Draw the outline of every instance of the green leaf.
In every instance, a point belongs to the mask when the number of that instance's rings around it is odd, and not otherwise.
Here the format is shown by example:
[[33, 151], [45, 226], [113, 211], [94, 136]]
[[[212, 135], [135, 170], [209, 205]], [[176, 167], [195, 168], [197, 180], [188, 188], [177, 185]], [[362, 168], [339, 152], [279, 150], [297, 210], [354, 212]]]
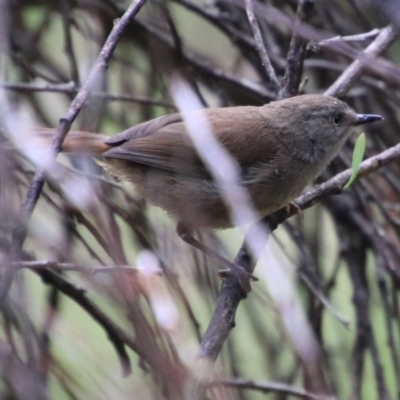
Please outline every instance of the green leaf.
[[343, 188], [344, 189], [346, 189], [350, 187], [350, 186], [354, 181], [356, 179], [359, 168], [364, 156], [366, 144], [366, 140], [365, 135], [363, 132], [357, 139], [353, 153], [352, 160], [352, 172], [351, 176], [349, 180]]

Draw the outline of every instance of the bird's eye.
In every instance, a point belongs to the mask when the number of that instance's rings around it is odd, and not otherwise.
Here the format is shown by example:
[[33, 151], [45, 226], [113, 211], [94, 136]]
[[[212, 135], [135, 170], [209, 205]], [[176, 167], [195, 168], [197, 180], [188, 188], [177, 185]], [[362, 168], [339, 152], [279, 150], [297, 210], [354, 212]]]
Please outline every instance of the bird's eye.
[[333, 125], [338, 126], [340, 125], [341, 120], [341, 116], [337, 114], [338, 115], [335, 115], [332, 117], [332, 121]]

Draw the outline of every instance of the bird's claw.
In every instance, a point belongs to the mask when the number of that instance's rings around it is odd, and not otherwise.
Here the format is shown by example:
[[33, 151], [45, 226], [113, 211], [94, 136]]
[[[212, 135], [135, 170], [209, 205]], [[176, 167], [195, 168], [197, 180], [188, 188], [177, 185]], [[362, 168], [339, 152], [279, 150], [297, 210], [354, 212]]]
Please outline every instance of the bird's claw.
[[223, 280], [229, 277], [229, 276], [233, 276], [237, 278], [241, 287], [243, 293], [243, 297], [247, 297], [247, 295], [251, 290], [251, 286], [250, 281], [258, 281], [258, 278], [248, 272], [242, 267], [232, 263], [232, 267], [228, 269], [224, 269], [219, 271], [219, 275]]
[[299, 215], [299, 216], [302, 220], [304, 217], [304, 213], [302, 209], [296, 204], [294, 202], [290, 202], [286, 207], [286, 210], [289, 215]]

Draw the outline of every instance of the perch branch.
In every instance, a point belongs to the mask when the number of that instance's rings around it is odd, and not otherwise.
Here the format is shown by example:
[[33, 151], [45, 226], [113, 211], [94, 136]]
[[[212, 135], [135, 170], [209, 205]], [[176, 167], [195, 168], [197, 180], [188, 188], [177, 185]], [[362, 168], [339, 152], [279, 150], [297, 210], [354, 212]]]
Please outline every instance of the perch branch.
[[[200, 356], [206, 356], [214, 360], [217, 358], [230, 331], [234, 326], [234, 318], [237, 307], [242, 298], [241, 288], [239, 283], [236, 278], [232, 276], [228, 276], [223, 285], [220, 293], [212, 319], [202, 341], [200, 349]], [[339, 193], [350, 178], [352, 172], [351, 169], [347, 169], [322, 184], [313, 187], [295, 200], [295, 204], [302, 210], [309, 208], [326, 196]], [[361, 163], [357, 178], [358, 179], [374, 172], [386, 165], [400, 159], [400, 144], [390, 148], [375, 156], [369, 158]], [[288, 211], [284, 208], [266, 217], [265, 222], [272, 232], [279, 225], [294, 214], [294, 210]], [[252, 274], [255, 265], [251, 261], [245, 244], [243, 244], [235, 260], [236, 263], [239, 263]]]

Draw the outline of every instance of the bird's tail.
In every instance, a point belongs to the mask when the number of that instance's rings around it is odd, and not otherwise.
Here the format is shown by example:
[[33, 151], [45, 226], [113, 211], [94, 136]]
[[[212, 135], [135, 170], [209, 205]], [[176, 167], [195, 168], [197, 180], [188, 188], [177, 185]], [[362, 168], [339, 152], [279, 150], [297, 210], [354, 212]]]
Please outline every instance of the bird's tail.
[[[62, 152], [78, 154], [85, 154], [95, 156], [100, 155], [111, 148], [111, 145], [106, 144], [107, 136], [83, 131], [70, 131], [64, 141], [62, 147]], [[55, 129], [37, 128], [39, 129], [34, 129], [29, 132], [29, 139], [24, 141], [23, 137], [15, 137], [12, 144], [7, 144], [7, 147], [17, 149], [24, 150], [24, 148], [28, 146], [30, 147], [35, 146], [44, 147], [50, 145], [55, 134]]]

